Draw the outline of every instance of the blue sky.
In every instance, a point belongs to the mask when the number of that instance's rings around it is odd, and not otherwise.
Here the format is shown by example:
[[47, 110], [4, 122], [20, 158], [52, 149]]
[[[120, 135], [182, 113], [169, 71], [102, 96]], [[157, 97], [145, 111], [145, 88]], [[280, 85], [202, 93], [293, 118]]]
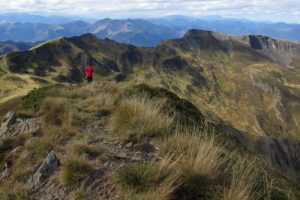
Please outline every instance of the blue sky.
[[117, 18], [125, 18], [130, 17], [135, 18], [158, 17], [168, 15], [183, 15], [196, 17], [201, 16], [217, 15], [225, 17], [240, 18], [245, 18], [253, 20], [274, 21], [293, 22], [300, 23], [300, 0], [0, 0], [0, 12], [23, 12], [47, 15], [75, 15], [85, 17], [102, 18], [106, 17]]

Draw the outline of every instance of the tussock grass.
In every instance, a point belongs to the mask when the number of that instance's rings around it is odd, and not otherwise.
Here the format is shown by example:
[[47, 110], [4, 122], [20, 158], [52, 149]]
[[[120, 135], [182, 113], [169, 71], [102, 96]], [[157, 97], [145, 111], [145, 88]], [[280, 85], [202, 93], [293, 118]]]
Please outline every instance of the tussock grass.
[[251, 160], [249, 161], [242, 158], [239, 158], [236, 163], [232, 166], [231, 173], [231, 182], [229, 187], [224, 189], [223, 198], [225, 200], [257, 200], [261, 198], [264, 194], [263, 193], [264, 191], [259, 188], [259, 185], [257, 180], [260, 179], [264, 180], [264, 178], [259, 172], [258, 164], [255, 160]]
[[99, 93], [94, 96], [90, 97], [87, 98], [87, 99], [80, 103], [80, 106], [86, 110], [87, 111], [91, 112], [98, 111], [104, 109], [112, 109], [114, 104], [114, 100], [111, 94], [107, 93]]
[[142, 138], [150, 138], [156, 136], [162, 136], [166, 134], [172, 123], [175, 117], [161, 111], [162, 106], [158, 103], [150, 99], [146, 96], [134, 96], [132, 97], [126, 98], [121, 101], [119, 106], [112, 116], [108, 125], [108, 128], [111, 132], [124, 133], [128, 136], [133, 135], [139, 139]]
[[69, 196], [70, 196], [70, 200], [84, 200], [86, 199], [86, 195], [84, 191], [79, 189], [77, 190], [76, 190], [72, 192], [71, 192]]
[[74, 144], [71, 147], [72, 152], [76, 155], [78, 155], [78, 156], [83, 154], [86, 153], [94, 157], [96, 157], [100, 155], [104, 150], [94, 145], [88, 145], [82, 142], [78, 142]]
[[24, 153], [22, 161], [20, 164], [25, 163], [23, 164], [34, 163], [39, 160], [43, 160], [51, 150], [53, 150], [55, 145], [51, 139], [46, 137], [42, 137], [40, 138], [33, 138], [27, 141], [24, 147]]
[[183, 157], [184, 168], [188, 169], [191, 173], [197, 174], [201, 176], [205, 176], [209, 177], [217, 175], [219, 169], [222, 165], [224, 161], [223, 159], [222, 161], [222, 156], [223, 152], [221, 148], [217, 146], [213, 139], [211, 139], [203, 142], [199, 142], [199, 146], [192, 149]]
[[248, 160], [235, 152], [230, 152], [220, 146], [216, 137], [208, 131], [199, 130], [191, 128], [193, 129], [182, 131], [174, 131], [177, 132], [160, 143], [160, 148], [162, 155], [166, 155], [172, 153], [178, 157], [179, 161], [176, 170], [184, 184], [172, 193], [179, 199], [213, 199], [236, 200], [254, 200], [264, 197], [268, 198], [267, 191], [271, 192], [272, 188], [267, 189], [266, 182], [267, 178], [264, 175], [264, 171], [259, 164], [259, 161], [249, 157]]
[[191, 132], [187, 131], [183, 132], [178, 132], [173, 135], [162, 142], [160, 146], [161, 154], [166, 155], [171, 153], [181, 158], [181, 159], [184, 164], [183, 172], [187, 167], [188, 171], [200, 174], [204, 176], [211, 176], [217, 173], [220, 167], [227, 161], [223, 159], [224, 155], [224, 149], [220, 147], [216, 141], [215, 137], [206, 133], [200, 132], [200, 130], [192, 130], [191, 128]]
[[70, 158], [66, 159], [63, 163], [61, 168], [60, 179], [63, 184], [69, 186], [76, 185], [78, 184], [85, 178], [90, 174], [93, 172], [93, 168], [91, 164], [89, 162], [82, 158], [77, 156], [71, 156]]
[[155, 186], [159, 181], [157, 178], [158, 167], [156, 164], [152, 163], [150, 164], [137, 164], [127, 165], [117, 170], [117, 180], [120, 185], [124, 188], [128, 190], [132, 190], [138, 192], [143, 192], [149, 190], [150, 188]]
[[178, 175], [178, 174], [174, 173], [176, 174], [172, 174], [165, 179], [158, 185], [157, 185], [155, 189], [141, 194], [137, 194], [135, 197], [135, 199], [147, 200], [165, 200], [176, 199], [176, 197], [174, 194], [174, 193], [181, 184], [183, 184]]
[[90, 116], [90, 115], [86, 113], [80, 112], [76, 109], [72, 108], [74, 109], [70, 109], [67, 115], [68, 117], [67, 116], [68, 121], [67, 119], [67, 124], [70, 126], [78, 127], [82, 127], [86, 126], [86, 125], [90, 119], [89, 120]]
[[136, 192], [137, 193], [152, 193], [159, 185], [165, 189], [162, 190], [160, 195], [167, 195], [170, 191], [171, 185], [175, 184], [178, 180], [178, 176], [176, 174], [172, 174], [172, 170], [173, 172], [178, 163], [178, 159], [175, 159], [171, 156], [170, 156], [163, 159], [159, 162], [142, 163], [130, 164], [124, 166], [117, 169], [115, 177], [118, 185], [129, 194]]
[[74, 137], [78, 134], [78, 130], [75, 128], [71, 126], [69, 126], [65, 124], [61, 127], [53, 126], [48, 127], [44, 132], [43, 138], [50, 140], [55, 145], [65, 145], [70, 139]]
[[219, 178], [221, 175], [221, 170], [226, 160], [223, 157], [224, 151], [217, 143], [214, 137], [206, 135], [202, 136], [196, 135], [196, 133], [191, 133], [191, 135], [177, 133], [173, 136], [167, 139], [165, 143], [162, 148], [164, 152], [174, 153], [180, 158], [179, 161], [180, 164], [177, 166], [177, 170], [184, 184], [184, 185], [175, 192], [178, 198], [183, 198], [186, 196], [190, 197], [187, 199], [211, 199], [219, 186], [220, 186]]
[[27, 137], [24, 135], [18, 135], [20, 136], [16, 136], [5, 138], [0, 140], [0, 154], [3, 153], [10, 151], [19, 146], [23, 146], [25, 144]]
[[44, 99], [41, 106], [42, 110], [45, 112], [44, 116], [44, 120], [47, 125], [54, 125], [58, 126], [62, 125], [66, 117], [67, 108], [68, 104], [67, 100], [63, 98], [52, 97], [48, 97]]
[[0, 199], [3, 200], [29, 200], [31, 199], [29, 193], [26, 189], [23, 183], [18, 183], [10, 181], [1, 187], [0, 188]]
[[12, 174], [12, 179], [17, 182], [19, 182], [26, 183], [26, 182], [29, 178], [32, 173], [32, 169], [29, 168], [19, 167], [15, 169], [14, 170]]

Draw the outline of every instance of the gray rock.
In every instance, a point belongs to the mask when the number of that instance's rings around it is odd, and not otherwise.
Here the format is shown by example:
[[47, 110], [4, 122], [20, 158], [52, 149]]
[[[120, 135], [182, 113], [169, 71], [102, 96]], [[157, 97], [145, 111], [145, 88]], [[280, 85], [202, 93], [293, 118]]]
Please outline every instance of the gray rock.
[[5, 120], [1, 127], [0, 132], [0, 137], [8, 137], [15, 136], [19, 134], [29, 134], [38, 132], [43, 126], [42, 119], [42, 117], [35, 118], [25, 119], [16, 118], [15, 113], [11, 113], [11, 112], [6, 115]]
[[44, 162], [42, 164], [30, 178], [27, 183], [28, 187], [31, 189], [33, 189], [39, 186], [49, 177], [55, 173], [59, 167], [60, 163], [59, 159], [56, 156], [54, 151], [51, 151], [48, 155]]
[[83, 153], [82, 156], [87, 160], [93, 160], [94, 158], [91, 154], [87, 153]]
[[16, 122], [16, 114], [13, 112], [8, 112], [6, 116], [5, 117], [0, 129], [0, 136], [2, 136], [6, 134], [8, 132], [10, 127]]
[[4, 120], [8, 127], [9, 126], [10, 126], [16, 122], [16, 116], [15, 112], [8, 112], [4, 119]]
[[130, 142], [126, 144], [125, 147], [128, 148], [132, 148], [134, 144], [133, 142]]
[[106, 170], [107, 170], [107, 165], [104, 165], [102, 166], [97, 169], [83, 180], [80, 187], [84, 190], [86, 190], [88, 188], [92, 189], [93, 182], [94, 183], [96, 183], [94, 182], [102, 178], [103, 178], [104, 175]]
[[1, 181], [7, 179], [9, 177], [10, 173], [10, 171], [6, 163], [5, 164], [5, 170], [3, 170], [0, 174], [0, 179]]

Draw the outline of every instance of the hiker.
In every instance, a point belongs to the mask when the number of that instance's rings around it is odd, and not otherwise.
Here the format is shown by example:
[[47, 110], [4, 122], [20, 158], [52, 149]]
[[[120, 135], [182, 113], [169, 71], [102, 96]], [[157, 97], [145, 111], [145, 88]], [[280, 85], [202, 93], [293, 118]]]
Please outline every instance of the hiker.
[[93, 75], [94, 69], [92, 65], [87, 65], [85, 68], [85, 72], [87, 80], [88, 83], [92, 82], [93, 78]]

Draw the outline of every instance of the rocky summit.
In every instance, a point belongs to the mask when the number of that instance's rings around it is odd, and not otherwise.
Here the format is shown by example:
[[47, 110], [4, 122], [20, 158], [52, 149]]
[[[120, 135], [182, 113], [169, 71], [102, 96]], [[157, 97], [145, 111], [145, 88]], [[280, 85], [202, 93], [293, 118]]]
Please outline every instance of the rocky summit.
[[[300, 81], [300, 44], [260, 35], [231, 36], [209, 31], [192, 29], [180, 38], [164, 41], [155, 47], [145, 48], [124, 44], [108, 39], [99, 39], [92, 33], [70, 38], [62, 37], [39, 44], [26, 51], [9, 53], [0, 58], [0, 116], [2, 123], [0, 130], [0, 198], [7, 199], [118, 199], [185, 200], [209, 199], [218, 200], [289, 199], [296, 200], [300, 198]], [[95, 73], [92, 83], [86, 84], [84, 68], [88, 63], [93, 65]]]

